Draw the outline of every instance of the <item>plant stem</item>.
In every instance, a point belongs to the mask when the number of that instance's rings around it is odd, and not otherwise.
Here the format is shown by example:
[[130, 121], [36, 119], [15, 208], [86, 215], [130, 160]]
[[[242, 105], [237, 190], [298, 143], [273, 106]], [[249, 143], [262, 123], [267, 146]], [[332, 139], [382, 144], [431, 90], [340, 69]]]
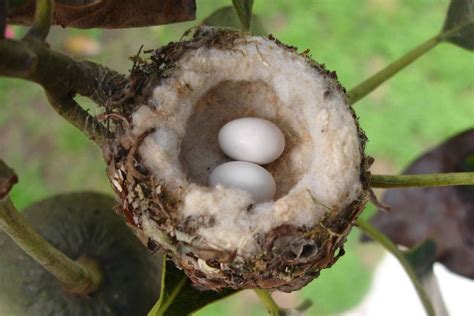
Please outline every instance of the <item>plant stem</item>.
[[459, 172], [455, 173], [444, 173], [422, 174], [400, 175], [371, 175], [370, 186], [373, 188], [388, 188], [411, 187], [433, 187], [442, 186], [465, 185], [474, 185], [474, 172]]
[[427, 315], [431, 316], [435, 316], [434, 309], [429, 297], [417, 277], [415, 272], [411, 266], [402, 253], [393, 242], [388, 239], [388, 238], [369, 223], [359, 218], [356, 222], [356, 225], [363, 231], [373, 239], [377, 241], [389, 252], [397, 259], [404, 269], [411, 281], [414, 286], [417, 293], [426, 311]]
[[16, 179], [16, 174], [10, 169], [0, 159], [0, 187], [4, 188], [7, 187], [8, 192], [3, 189], [0, 199], [0, 228], [4, 230], [13, 240], [20, 247], [46, 270], [53, 274], [56, 278], [64, 287], [69, 292], [74, 294], [85, 295], [92, 293], [98, 289], [102, 281], [102, 273], [96, 262], [91, 259], [84, 257], [79, 258], [77, 261], [73, 261], [53, 246], [35, 231], [20, 212], [18, 212], [9, 197], [8, 193]]
[[436, 276], [432, 268], [428, 272], [420, 278], [420, 282], [430, 298], [434, 308], [436, 316], [448, 316], [449, 314], [442, 295]]
[[36, 0], [36, 6], [35, 13], [32, 25], [29, 30], [25, 36], [25, 39], [36, 39], [44, 41], [49, 33], [52, 22], [54, 7], [54, 0]]
[[407, 66], [441, 42], [440, 36], [436, 35], [410, 51], [403, 56], [392, 63], [353, 88], [349, 90], [348, 95], [350, 102], [354, 104], [371, 92], [402, 69]]
[[270, 316], [281, 316], [280, 309], [269, 293], [267, 291], [260, 289], [254, 289], [254, 291], [259, 298], [261, 302], [266, 308]]
[[395, 61], [353, 88], [349, 90], [348, 95], [350, 101], [353, 105], [358, 101], [363, 98], [391, 77], [433, 48], [438, 44], [449, 39], [453, 35], [473, 23], [473, 18], [448, 30], [445, 30], [416, 47]]

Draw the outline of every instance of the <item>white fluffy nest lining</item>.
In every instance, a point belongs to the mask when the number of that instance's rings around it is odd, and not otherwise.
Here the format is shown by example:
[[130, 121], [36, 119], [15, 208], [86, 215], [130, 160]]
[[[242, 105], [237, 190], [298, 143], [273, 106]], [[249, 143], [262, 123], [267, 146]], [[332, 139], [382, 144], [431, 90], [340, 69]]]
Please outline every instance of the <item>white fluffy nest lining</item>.
[[[333, 78], [321, 74], [302, 56], [268, 39], [246, 35], [235, 39], [232, 49], [223, 49], [206, 46], [187, 50], [181, 57], [168, 77], [161, 80], [148, 100], [133, 113], [132, 132], [136, 137], [154, 128], [154, 132], [145, 138], [139, 148], [143, 163], [180, 202], [175, 214], [184, 221], [188, 218], [212, 218], [211, 224], [199, 226], [192, 238], [199, 238], [203, 243], [216, 250], [233, 251], [239, 256], [247, 258], [260, 252], [256, 237], [282, 225], [288, 225], [308, 229], [318, 224], [324, 215], [346, 207], [361, 196], [363, 189], [361, 182], [361, 146], [357, 126], [343, 93]], [[277, 185], [277, 195], [274, 201], [255, 204], [250, 195], [242, 190], [220, 186], [208, 187], [207, 181], [211, 171], [220, 164], [230, 160], [218, 149], [217, 138], [218, 130], [230, 120], [250, 116], [263, 118], [274, 122], [283, 132], [287, 143], [284, 154], [276, 161], [264, 167], [273, 174]], [[144, 214], [140, 219], [144, 234], [155, 240], [161, 240], [158, 224]], [[181, 232], [177, 231], [173, 234], [179, 240]]]

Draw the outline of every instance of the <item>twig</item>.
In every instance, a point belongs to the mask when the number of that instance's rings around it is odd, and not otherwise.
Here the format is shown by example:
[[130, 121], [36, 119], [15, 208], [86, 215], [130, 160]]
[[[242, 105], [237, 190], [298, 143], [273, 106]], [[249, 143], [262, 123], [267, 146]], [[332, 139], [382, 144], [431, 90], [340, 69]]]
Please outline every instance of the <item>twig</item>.
[[259, 298], [262, 303], [266, 308], [270, 316], [280, 316], [281, 314], [280, 309], [269, 293], [267, 291], [260, 289], [254, 289], [254, 291]]
[[348, 96], [352, 104], [354, 104], [374, 90], [383, 83], [404, 68], [429, 51], [440, 43], [447, 40], [452, 36], [456, 34], [461, 30], [474, 21], [471, 19], [448, 30], [446, 30], [429, 39], [420, 45], [416, 47], [395, 61], [353, 88], [348, 91]]
[[47, 92], [53, 107], [56, 111], [100, 145], [110, 136], [107, 130], [73, 100], [75, 93], [88, 97], [101, 106], [107, 107], [110, 99], [121, 94], [127, 84], [127, 79], [122, 75], [103, 66], [87, 61], [79, 61], [51, 50], [43, 43], [36, 41], [18, 41], [6, 39], [0, 41], [0, 75], [25, 79], [40, 84]]
[[33, 22], [29, 30], [25, 36], [25, 39], [37, 39], [41, 41], [44, 41], [49, 33], [52, 22], [54, 7], [54, 0], [36, 0], [36, 4], [35, 13], [34, 17]]
[[418, 46], [407, 53], [375, 74], [370, 77], [353, 88], [348, 91], [348, 96], [352, 104], [354, 104], [361, 99], [374, 90], [383, 83], [404, 68], [433, 48], [441, 41], [438, 35], [437, 35]]
[[[59, 95], [69, 95], [73, 97], [75, 93], [91, 98], [94, 102], [102, 106], [106, 106], [111, 97], [117, 95], [123, 90], [127, 83], [125, 76], [98, 64], [88, 61], [77, 60], [52, 50], [42, 43], [38, 43], [35, 41], [24, 42], [7, 39], [0, 41], [0, 76], [5, 76], [19, 78], [35, 82], [39, 84], [52, 93]], [[22, 59], [29, 56], [29, 62]]]
[[[85, 295], [92, 293], [98, 289], [102, 281], [102, 274], [97, 264], [90, 259], [83, 257], [79, 258], [78, 261], [73, 261], [53, 246], [33, 229], [22, 214], [16, 209], [9, 197], [8, 192], [5, 192], [5, 194], [0, 200], [0, 228], [4, 230], [15, 242], [19, 246], [30, 256], [45, 269], [55, 276], [58, 281], [71, 293]], [[11, 183], [12, 179], [16, 177], [12, 170], [8, 168], [4, 162], [0, 160], [0, 186], [3, 187], [2, 183]]]
[[417, 293], [425, 309], [426, 313], [430, 316], [435, 316], [433, 306], [428, 295], [418, 279], [414, 270], [402, 253], [393, 242], [389, 240], [386, 236], [379, 231], [373, 226], [367, 222], [359, 218], [356, 222], [356, 225], [363, 231], [373, 239], [377, 241], [388, 251], [397, 259], [404, 269], [411, 281], [414, 286]]
[[94, 117], [87, 113], [75, 100], [68, 96], [62, 97], [57, 96], [51, 93], [47, 92], [47, 96], [50, 103], [54, 110], [69, 122], [80, 130], [89, 138], [100, 145], [105, 145], [108, 139], [112, 137], [111, 133]]
[[444, 173], [422, 174], [400, 175], [371, 175], [370, 186], [373, 188], [389, 188], [412, 187], [432, 187], [443, 186], [466, 185], [474, 185], [474, 172], [460, 172], [456, 173]]

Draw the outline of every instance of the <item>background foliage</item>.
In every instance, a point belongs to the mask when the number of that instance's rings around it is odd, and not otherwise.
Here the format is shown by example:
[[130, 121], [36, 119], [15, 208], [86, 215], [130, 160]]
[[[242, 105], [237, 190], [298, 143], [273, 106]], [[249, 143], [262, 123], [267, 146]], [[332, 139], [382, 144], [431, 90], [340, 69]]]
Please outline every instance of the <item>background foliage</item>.
[[[360, 0], [278, 1], [255, 1], [254, 10], [268, 30], [281, 40], [303, 49], [310, 48], [313, 58], [326, 64], [329, 69], [336, 70], [343, 85], [350, 88], [421, 42], [434, 35], [441, 27], [448, 4], [448, 0]], [[474, 75], [474, 61], [471, 55], [452, 45], [441, 44], [356, 105], [356, 111], [370, 140], [367, 152], [378, 159], [372, 169], [380, 173], [397, 173], [421, 152], [451, 135], [472, 126], [474, 114]], [[96, 147], [46, 105], [46, 100], [40, 87], [24, 81], [0, 78], [0, 101], [2, 108], [0, 115], [0, 154], [19, 174], [21, 181], [14, 189], [12, 197], [20, 207], [57, 192], [86, 189], [111, 192], [104, 174], [105, 166]], [[197, 23], [191, 22], [167, 26], [110, 31], [96, 30], [85, 31], [72, 29], [65, 31], [56, 26], [49, 38], [51, 46], [79, 56], [89, 54], [89, 58], [123, 72], [131, 68], [131, 62], [125, 57], [134, 55], [143, 43], [145, 49], [155, 48], [173, 40], [178, 40], [183, 31]], [[356, 243], [358, 232], [354, 231], [347, 246], [352, 249], [330, 270], [323, 271], [322, 276], [299, 293], [286, 296], [282, 305], [298, 303], [303, 297], [316, 298], [314, 308], [320, 313], [335, 313], [355, 306], [369, 286], [372, 264], [366, 257], [373, 255]], [[244, 292], [206, 309], [205, 315], [221, 314], [230, 308], [237, 314], [259, 315], [265, 313], [251, 293]], [[219, 7], [231, 4], [228, 0], [197, 0], [197, 22]], [[87, 51], [76, 50], [73, 43], [81, 38], [91, 49]], [[16, 26], [15, 31], [18, 37], [24, 30]]]

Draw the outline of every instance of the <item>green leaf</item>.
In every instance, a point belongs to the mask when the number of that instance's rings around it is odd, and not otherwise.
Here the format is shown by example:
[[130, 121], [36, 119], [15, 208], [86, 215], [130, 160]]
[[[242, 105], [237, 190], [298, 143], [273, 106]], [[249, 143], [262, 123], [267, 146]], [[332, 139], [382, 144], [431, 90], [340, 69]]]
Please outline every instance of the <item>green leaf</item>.
[[249, 31], [251, 23], [252, 15], [253, 0], [232, 0], [233, 5], [236, 11], [241, 23], [242, 29], [244, 31]]
[[[238, 16], [236, 12], [232, 6], [226, 6], [216, 10], [210, 15], [201, 22], [201, 25], [214, 26], [227, 27], [231, 28], [240, 29], [240, 21]], [[257, 35], [268, 35], [261, 21], [259, 16], [253, 14], [252, 19], [253, 22], [250, 27], [250, 33]]]
[[236, 290], [226, 289], [219, 292], [209, 291], [199, 291], [192, 286], [191, 282], [184, 272], [178, 269], [171, 260], [167, 260], [163, 255], [163, 264], [161, 288], [161, 292], [159, 300], [148, 314], [148, 316], [175, 315], [189, 315], [196, 312], [209, 304], [225, 298], [236, 293]]
[[405, 252], [404, 256], [409, 263], [413, 268], [418, 278], [421, 279], [432, 270], [433, 265], [436, 260], [436, 245], [435, 241], [429, 239]]
[[447, 41], [463, 48], [474, 51], [474, 0], [451, 0], [448, 10], [446, 19], [443, 28], [442, 38]]

